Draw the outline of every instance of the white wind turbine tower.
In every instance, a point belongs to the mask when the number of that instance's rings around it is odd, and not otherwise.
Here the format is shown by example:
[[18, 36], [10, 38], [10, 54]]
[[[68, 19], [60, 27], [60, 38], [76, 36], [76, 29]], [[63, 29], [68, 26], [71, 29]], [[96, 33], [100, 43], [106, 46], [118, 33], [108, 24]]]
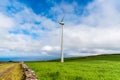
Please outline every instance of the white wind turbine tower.
[[64, 22], [63, 21], [65, 16], [65, 14], [59, 23], [61, 26], [61, 62], [64, 62], [64, 39], [63, 30]]

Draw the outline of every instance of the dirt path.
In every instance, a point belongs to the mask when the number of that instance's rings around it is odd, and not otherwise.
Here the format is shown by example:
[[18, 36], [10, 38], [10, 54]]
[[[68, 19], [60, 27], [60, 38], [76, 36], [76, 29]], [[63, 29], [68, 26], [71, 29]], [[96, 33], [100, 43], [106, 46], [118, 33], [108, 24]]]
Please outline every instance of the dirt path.
[[1, 72], [0, 73], [0, 77], [3, 76], [6, 72], [10, 72], [8, 71], [10, 70], [15, 66], [17, 65], [15, 64], [13, 65], [12, 65], [8, 67]]
[[23, 80], [23, 71], [21, 67], [21, 64], [19, 63], [12, 63], [14, 64], [10, 65], [6, 68], [3, 68], [5, 69], [1, 71], [0, 74], [0, 80]]

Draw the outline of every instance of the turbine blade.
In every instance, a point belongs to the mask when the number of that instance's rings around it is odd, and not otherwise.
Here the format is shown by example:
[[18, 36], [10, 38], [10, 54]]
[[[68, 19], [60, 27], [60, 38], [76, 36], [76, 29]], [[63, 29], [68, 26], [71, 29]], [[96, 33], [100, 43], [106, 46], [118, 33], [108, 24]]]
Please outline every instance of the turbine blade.
[[61, 20], [62, 23], [63, 21], [65, 16], [65, 14]]
[[60, 23], [60, 22], [56, 17], [55, 21], [58, 23]]

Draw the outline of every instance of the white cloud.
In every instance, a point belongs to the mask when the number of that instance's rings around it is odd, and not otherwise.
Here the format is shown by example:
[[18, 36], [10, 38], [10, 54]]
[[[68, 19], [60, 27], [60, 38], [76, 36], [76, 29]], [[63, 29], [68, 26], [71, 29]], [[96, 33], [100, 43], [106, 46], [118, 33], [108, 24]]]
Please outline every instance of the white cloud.
[[51, 52], [55, 51], [59, 51], [60, 49], [60, 48], [56, 46], [51, 46], [47, 45], [43, 47], [42, 46], [42, 51], [46, 51], [50, 52], [53, 51]]
[[53, 50], [51, 46], [45, 46], [41, 49], [44, 51], [52, 51]]
[[14, 26], [14, 22], [13, 19], [8, 17], [1, 13], [0, 14], [0, 27], [6, 28], [10, 28]]

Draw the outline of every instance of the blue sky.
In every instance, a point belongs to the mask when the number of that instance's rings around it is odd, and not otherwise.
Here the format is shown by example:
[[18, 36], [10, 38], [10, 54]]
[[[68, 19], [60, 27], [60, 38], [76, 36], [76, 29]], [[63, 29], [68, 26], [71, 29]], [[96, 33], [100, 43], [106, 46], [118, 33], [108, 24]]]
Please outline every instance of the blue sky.
[[120, 26], [120, 1], [116, 0], [62, 0], [11, 0], [3, 0], [5, 1], [0, 1], [0, 60], [15, 60], [17, 61], [22, 60], [20, 61], [27, 60], [43, 60], [56, 58], [60, 58], [60, 27], [58, 23], [58, 22], [64, 14], [66, 15], [64, 20], [65, 24], [64, 29], [64, 49], [65, 57], [78, 56], [96, 55], [101, 54], [120, 53]]

